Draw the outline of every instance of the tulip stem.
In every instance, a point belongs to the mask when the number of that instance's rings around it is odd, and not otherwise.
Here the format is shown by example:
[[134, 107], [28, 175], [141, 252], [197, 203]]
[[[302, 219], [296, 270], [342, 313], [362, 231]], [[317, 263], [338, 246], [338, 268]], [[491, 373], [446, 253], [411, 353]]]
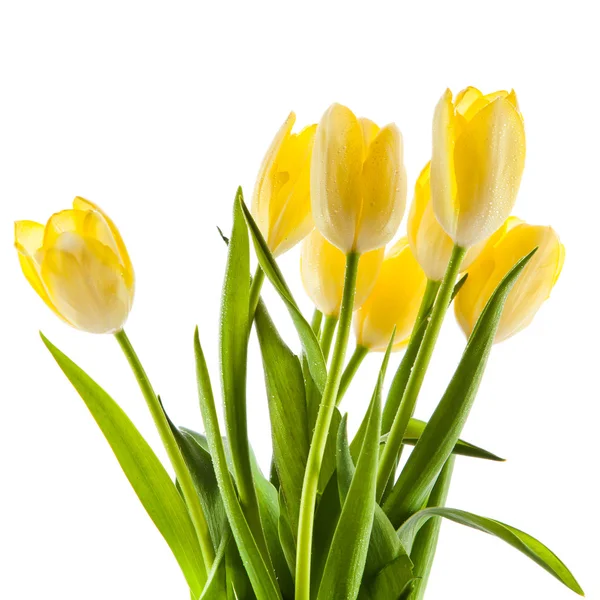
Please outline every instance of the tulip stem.
[[402, 446], [402, 441], [409, 421], [413, 414], [416, 403], [443, 321], [451, 300], [455, 282], [463, 259], [466, 253], [465, 249], [455, 245], [432, 309], [431, 316], [413, 366], [397, 413], [392, 424], [389, 435], [380, 458], [377, 479], [377, 500], [380, 501], [395, 469], [397, 458]]
[[321, 347], [325, 361], [329, 360], [328, 359], [333, 339], [338, 322], [338, 317], [331, 315], [327, 315], [324, 319], [320, 340]]
[[339, 405], [364, 359], [369, 352], [369, 349], [361, 345], [357, 345], [342, 375], [337, 399], [337, 404]]
[[311, 327], [317, 337], [320, 335], [321, 324], [323, 319], [323, 313], [317, 309], [315, 309], [311, 320]]
[[343, 366], [350, 333], [358, 268], [359, 254], [351, 253], [346, 256], [345, 278], [338, 330], [327, 380], [319, 408], [317, 419], [307, 461], [302, 490], [298, 535], [295, 587], [295, 600], [310, 600], [311, 555], [315, 505], [319, 478], [326, 443], [339, 389]]
[[210, 536], [207, 521], [187, 465], [171, 429], [159, 399], [154, 390], [137, 354], [124, 330], [120, 330], [115, 336], [134, 374], [149, 409], [178, 481], [200, 544], [207, 573], [211, 569], [215, 556], [214, 548]]
[[263, 283], [266, 275], [259, 264], [252, 279], [249, 296], [249, 319], [252, 324], [257, 307], [259, 301]]

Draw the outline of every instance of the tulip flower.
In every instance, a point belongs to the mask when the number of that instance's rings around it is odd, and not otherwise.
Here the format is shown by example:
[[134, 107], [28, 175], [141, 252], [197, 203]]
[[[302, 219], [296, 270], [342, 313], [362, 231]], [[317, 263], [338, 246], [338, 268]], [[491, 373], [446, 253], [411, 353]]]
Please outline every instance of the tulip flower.
[[407, 238], [402, 238], [389, 250], [384, 259], [377, 279], [370, 295], [360, 309], [355, 313], [354, 324], [357, 345], [372, 351], [385, 351], [395, 327], [393, 350], [398, 350], [408, 343], [420, 306], [427, 283], [427, 277], [412, 253]]
[[[430, 163], [428, 163], [421, 173], [415, 186], [414, 199], [409, 214], [407, 227], [408, 239], [412, 252], [429, 279], [433, 281], [442, 281], [455, 244], [439, 223], [434, 213], [431, 197], [430, 172]], [[464, 271], [469, 267], [487, 243], [483, 241], [468, 249], [459, 267]]]
[[403, 163], [403, 146], [401, 133], [393, 123], [381, 128], [368, 119], [358, 119], [348, 108], [334, 103], [323, 115], [316, 132], [311, 171], [311, 194], [313, 215], [316, 226], [325, 237], [345, 254], [352, 252], [361, 253], [385, 246], [396, 233], [404, 212], [406, 196], [406, 175]]
[[115, 225], [101, 209], [87, 200], [77, 197], [73, 203], [73, 209], [65, 210], [54, 214], [45, 225], [31, 221], [19, 221], [15, 223], [15, 242], [22, 271], [33, 288], [49, 307], [61, 318], [75, 328], [92, 333], [115, 333], [122, 329], [132, 305], [134, 293], [134, 271], [125, 246]]
[[431, 169], [431, 187], [433, 207], [436, 218], [455, 244], [463, 248], [469, 248], [484, 240], [497, 230], [511, 213], [519, 188], [525, 160], [525, 136], [523, 120], [518, 108], [515, 92], [501, 91], [486, 95], [474, 88], [468, 88], [459, 93], [454, 102], [451, 92], [447, 89], [435, 109], [433, 125], [433, 139]]
[[[301, 276], [305, 290], [317, 308], [326, 316], [339, 317], [342, 300], [346, 260], [343, 252], [334, 246], [323, 237], [318, 230], [314, 229], [302, 243], [301, 258]], [[379, 248], [361, 255], [359, 262], [354, 305], [355, 309], [361, 307], [372, 290], [380, 270], [384, 256], [384, 248]]]
[[273, 255], [280, 255], [301, 241], [314, 227], [311, 210], [310, 197], [310, 167], [316, 124], [307, 127], [297, 134], [291, 133], [296, 117], [292, 111], [277, 133], [262, 162], [255, 186], [252, 202], [252, 213]]
[[517, 261], [537, 247], [538, 249], [517, 280], [506, 301], [494, 342], [499, 342], [508, 338], [525, 328], [531, 321], [543, 303], [549, 296], [560, 274], [564, 260], [565, 251], [555, 231], [550, 227], [529, 225], [515, 218], [511, 218], [498, 237], [492, 238], [468, 271], [468, 278], [454, 302], [456, 316], [460, 325], [467, 336], [471, 333], [487, 301], [499, 283]]

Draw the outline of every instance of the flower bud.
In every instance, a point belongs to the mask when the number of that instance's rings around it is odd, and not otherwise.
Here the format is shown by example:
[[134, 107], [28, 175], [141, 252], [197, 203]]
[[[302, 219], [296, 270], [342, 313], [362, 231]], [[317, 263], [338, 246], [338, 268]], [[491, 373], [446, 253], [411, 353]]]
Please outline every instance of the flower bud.
[[316, 125], [308, 126], [299, 133], [291, 133], [296, 117], [292, 111], [277, 133], [262, 162], [254, 190], [252, 202], [252, 213], [272, 253], [277, 256], [282, 254], [303, 239], [314, 227], [311, 210], [310, 197], [310, 168]]
[[[441, 281], [444, 276], [454, 245], [452, 240], [441, 226], [435, 216], [431, 199], [430, 172], [430, 164], [428, 163], [421, 173], [415, 186], [414, 199], [409, 214], [407, 226], [408, 239], [412, 252], [429, 279], [435, 281]], [[485, 240], [469, 248], [461, 264], [461, 270], [465, 271], [477, 257], [485, 245]]]
[[[301, 257], [301, 276], [305, 290], [317, 308], [326, 316], [339, 316], [341, 306], [344, 283], [346, 259], [344, 253], [330, 243], [315, 228], [305, 239], [302, 244]], [[378, 275], [384, 256], [384, 247], [360, 255], [354, 303], [355, 310], [363, 304], [371, 291]]]
[[564, 260], [565, 251], [555, 231], [550, 227], [529, 225], [515, 218], [511, 218], [498, 234], [491, 238], [480, 255], [468, 270], [468, 278], [454, 301], [455, 311], [458, 322], [467, 336], [471, 334], [479, 316], [496, 287], [517, 261], [525, 256], [537, 247], [537, 251], [523, 270], [507, 298], [494, 342], [505, 340], [529, 325], [539, 308], [548, 297], [560, 274]]
[[464, 248], [469, 248], [484, 240], [497, 230], [510, 214], [514, 205], [520, 184], [525, 158], [525, 136], [523, 120], [518, 108], [515, 92], [501, 91], [486, 95], [474, 88], [467, 88], [458, 94], [454, 103], [450, 91], [446, 90], [435, 110], [433, 125], [433, 140], [431, 170], [431, 189], [435, 216], [453, 242]]
[[92, 333], [114, 333], [122, 329], [132, 305], [134, 293], [134, 271], [125, 246], [115, 224], [97, 206], [78, 196], [73, 203], [73, 209], [61, 211], [50, 218], [46, 226], [32, 221], [19, 221], [15, 223], [15, 246], [18, 250], [20, 264], [26, 278], [37, 293], [56, 314], [73, 327]]
[[393, 349], [398, 350], [408, 343], [420, 306], [427, 283], [427, 278], [411, 251], [407, 238], [402, 238], [391, 248], [384, 258], [379, 275], [371, 293], [364, 304], [355, 314], [354, 326], [357, 344], [373, 351], [385, 351], [395, 327], [396, 328]]
[[367, 119], [358, 119], [348, 108], [334, 103], [323, 115], [316, 132], [311, 171], [311, 194], [313, 215], [316, 226], [325, 237], [345, 254], [352, 252], [362, 253], [385, 246], [395, 234], [404, 213], [406, 194], [406, 175], [403, 163], [403, 151], [402, 136], [394, 123], [381, 128]]

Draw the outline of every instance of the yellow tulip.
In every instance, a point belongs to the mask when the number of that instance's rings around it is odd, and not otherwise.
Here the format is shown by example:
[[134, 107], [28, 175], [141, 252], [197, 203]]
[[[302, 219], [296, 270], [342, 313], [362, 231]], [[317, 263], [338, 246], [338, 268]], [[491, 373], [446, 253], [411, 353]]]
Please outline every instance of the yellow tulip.
[[435, 110], [433, 125], [433, 140], [431, 170], [431, 187], [434, 212], [442, 227], [455, 243], [464, 248], [469, 248], [484, 240], [497, 230], [510, 214], [514, 205], [520, 184], [525, 158], [525, 136], [523, 120], [518, 108], [515, 92], [500, 91], [485, 95], [475, 88], [467, 88], [458, 94], [454, 103], [450, 91], [446, 90]]
[[[421, 173], [415, 186], [414, 199], [409, 214], [407, 226], [408, 239], [412, 252], [429, 279], [433, 281], [442, 281], [454, 246], [454, 242], [441, 226], [435, 216], [431, 199], [430, 172], [430, 163], [428, 163]], [[461, 263], [461, 270], [466, 270], [477, 257], [485, 245], [485, 240], [468, 249]]]
[[371, 293], [366, 301], [355, 315], [354, 324], [357, 345], [373, 351], [385, 351], [393, 331], [396, 327], [393, 349], [398, 350], [408, 343], [420, 306], [427, 283], [427, 278], [411, 251], [407, 238], [401, 238], [390, 250], [385, 257], [378, 277]]
[[92, 333], [113, 333], [122, 329], [132, 305], [134, 293], [134, 271], [125, 246], [117, 228], [107, 215], [97, 206], [85, 199], [78, 197], [73, 201], [73, 208], [56, 213], [48, 221], [46, 225], [31, 221], [19, 221], [15, 223], [15, 243], [23, 273], [35, 291], [56, 314], [73, 327]]
[[538, 249], [517, 280], [507, 299], [494, 342], [505, 340], [526, 327], [530, 323], [540, 307], [549, 296], [560, 274], [564, 262], [565, 250], [556, 233], [551, 227], [529, 225], [515, 218], [511, 218], [502, 229], [499, 235], [492, 237], [480, 255], [468, 271], [468, 278], [454, 301], [456, 317], [466, 335], [470, 335], [478, 318], [495, 288], [516, 262], [537, 247]]
[[307, 127], [297, 134], [291, 133], [296, 117], [292, 111], [274, 138], [262, 162], [255, 187], [252, 202], [252, 213], [272, 253], [277, 257], [301, 241], [314, 227], [311, 210], [310, 197], [310, 164], [313, 147], [316, 125]]
[[[341, 306], [344, 282], [346, 260], [344, 253], [327, 241], [315, 228], [305, 239], [302, 244], [301, 257], [301, 276], [305, 290], [317, 308], [326, 316], [339, 316]], [[384, 249], [380, 248], [365, 253], [360, 257], [359, 262], [354, 307], [359, 308], [365, 301], [372, 289], [380, 270], [384, 255]]]
[[401, 133], [393, 123], [381, 128], [368, 119], [358, 119], [348, 108], [334, 103], [324, 114], [317, 128], [311, 168], [311, 192], [313, 216], [316, 226], [325, 237], [345, 254], [352, 252], [362, 253], [385, 246], [394, 236], [404, 213], [406, 194], [406, 174], [403, 162], [403, 146]]

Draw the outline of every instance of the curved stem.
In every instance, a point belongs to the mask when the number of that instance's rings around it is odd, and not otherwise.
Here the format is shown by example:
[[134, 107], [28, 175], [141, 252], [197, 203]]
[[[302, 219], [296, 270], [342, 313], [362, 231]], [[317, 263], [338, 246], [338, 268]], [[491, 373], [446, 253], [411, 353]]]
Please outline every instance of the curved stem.
[[321, 325], [323, 318], [323, 313], [315, 308], [311, 321], [311, 326], [317, 338], [320, 334]]
[[451, 299], [455, 281], [465, 254], [466, 250], [458, 246], [455, 246], [434, 303], [430, 320], [428, 324], [397, 413], [392, 424], [387, 441], [381, 454], [377, 477], [377, 499], [380, 501], [394, 470], [408, 422], [412, 416], [421, 387], [446, 313]]
[[200, 544], [207, 572], [211, 569], [215, 556], [214, 548], [211, 540], [207, 522], [201, 505], [189, 470], [167, 420], [159, 400], [141, 363], [131, 343], [124, 330], [120, 330], [115, 336], [135, 376], [149, 409], [178, 481]]
[[338, 317], [331, 315], [327, 315], [324, 319], [320, 341], [323, 354], [325, 361], [328, 359], [333, 339], [338, 322]]
[[262, 286], [265, 278], [265, 274], [259, 264], [252, 279], [249, 296], [249, 318], [252, 323], [260, 297]]
[[342, 375], [338, 392], [337, 403], [339, 405], [359, 368], [365, 358], [369, 352], [369, 349], [361, 345], [357, 345]]
[[354, 301], [359, 255], [351, 252], [346, 258], [346, 266], [344, 288], [339, 323], [339, 327], [327, 380], [320, 405], [305, 472], [302, 492], [299, 523], [295, 586], [297, 600], [310, 600], [310, 584], [311, 556], [314, 514], [319, 477], [326, 443], [338, 393], [345, 355], [349, 337]]

